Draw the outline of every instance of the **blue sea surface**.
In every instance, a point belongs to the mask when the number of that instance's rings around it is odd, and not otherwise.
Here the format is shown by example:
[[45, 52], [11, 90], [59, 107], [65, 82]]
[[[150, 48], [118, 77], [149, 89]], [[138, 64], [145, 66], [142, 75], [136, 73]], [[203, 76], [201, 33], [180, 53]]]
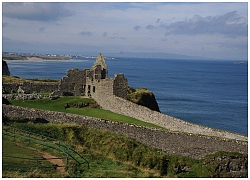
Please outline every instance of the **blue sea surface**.
[[[160, 108], [161, 112], [189, 122], [207, 126], [218, 129], [226, 130], [246, 135], [248, 134], [248, 67], [247, 62], [240, 64], [236, 64], [232, 61], [198, 60], [175, 60], [132, 58], [115, 58], [114, 60], [106, 59], [108, 67], [109, 78], [114, 77], [114, 74], [123, 73], [128, 80], [129, 86], [136, 88], [140, 87], [144, 87], [152, 91], [155, 95]], [[39, 62], [23, 61], [7, 61], [12, 76], [18, 76], [24, 78], [44, 78], [61, 79], [62, 76], [66, 76], [66, 70], [76, 68], [81, 69], [90, 68], [95, 59], [83, 59], [81, 60], [73, 59], [69, 61], [43, 61]]]

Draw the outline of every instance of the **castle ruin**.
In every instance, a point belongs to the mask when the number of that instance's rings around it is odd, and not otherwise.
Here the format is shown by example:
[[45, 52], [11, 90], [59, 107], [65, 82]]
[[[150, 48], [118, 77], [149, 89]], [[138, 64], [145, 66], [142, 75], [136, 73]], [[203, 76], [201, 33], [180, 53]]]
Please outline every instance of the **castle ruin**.
[[93, 97], [95, 100], [95, 97], [110, 96], [114, 95], [122, 98], [127, 99], [127, 91], [128, 83], [126, 79], [123, 74], [115, 74], [115, 78], [108, 78], [108, 69], [103, 55], [100, 53], [96, 59], [91, 69], [86, 69], [80, 70], [76, 69], [68, 70], [67, 72], [67, 76], [63, 77], [60, 81], [58, 87], [58, 91], [54, 93], [61, 96], [69, 95]]
[[102, 129], [109, 130], [113, 132], [125, 134], [132, 138], [136, 139], [143, 143], [156, 148], [160, 148], [171, 154], [179, 154], [195, 158], [199, 158], [203, 155], [213, 153], [217, 151], [231, 151], [247, 153], [247, 147], [248, 137], [243, 135], [221, 130], [218, 130], [208, 127], [190, 123], [168, 115], [155, 111], [143, 106], [134, 103], [127, 100], [127, 93], [128, 83], [123, 74], [118, 74], [113, 78], [108, 78], [108, 69], [102, 54], [99, 54], [91, 68], [81, 70], [75, 69], [67, 71], [67, 76], [62, 78], [59, 83], [31, 83], [27, 82], [21, 83], [3, 83], [3, 92], [17, 92], [23, 90], [24, 93], [41, 92], [56, 92], [53, 94], [61, 96], [65, 95], [88, 96], [94, 98], [97, 103], [104, 109], [109, 111], [127, 116], [165, 128], [167, 131], [158, 129], [124, 123], [120, 123], [84, 116], [72, 115], [64, 113], [25, 108], [8, 105], [3, 105], [3, 114], [8, 117], [31, 118], [42, 118], [54, 122], [77, 123], [98, 129]]

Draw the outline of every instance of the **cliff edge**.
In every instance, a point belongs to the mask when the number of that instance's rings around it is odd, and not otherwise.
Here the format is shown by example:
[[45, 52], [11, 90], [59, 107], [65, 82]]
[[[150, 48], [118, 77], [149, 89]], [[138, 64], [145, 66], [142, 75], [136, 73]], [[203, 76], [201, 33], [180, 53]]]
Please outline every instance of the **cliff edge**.
[[128, 86], [127, 96], [127, 100], [128, 100], [139, 105], [145, 106], [146, 107], [150, 109], [155, 111], [160, 112], [160, 110], [154, 94], [152, 92], [145, 88], [140, 88], [136, 89], [129, 87]]
[[2, 75], [5, 75], [10, 76], [10, 72], [6, 61], [2, 60]]

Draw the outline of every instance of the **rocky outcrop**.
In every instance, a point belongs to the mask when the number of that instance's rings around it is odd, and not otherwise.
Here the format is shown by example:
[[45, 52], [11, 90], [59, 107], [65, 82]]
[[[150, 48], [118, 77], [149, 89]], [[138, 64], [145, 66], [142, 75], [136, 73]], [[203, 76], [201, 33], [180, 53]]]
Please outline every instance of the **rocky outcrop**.
[[206, 158], [203, 163], [203, 166], [209, 166], [214, 167], [213, 172], [216, 172], [211, 176], [218, 178], [224, 177], [228, 178], [232, 177], [235, 178], [244, 178], [248, 177], [248, 159], [247, 154], [245, 154], [231, 153], [230, 155], [227, 153], [221, 152], [219, 152], [213, 155], [210, 155], [210, 157]]
[[128, 100], [139, 105], [145, 106], [146, 107], [152, 110], [160, 112], [160, 110], [158, 104], [154, 95], [153, 92], [150, 91], [145, 88], [133, 89], [135, 88], [128, 87], [127, 96], [127, 100]]
[[2, 60], [2, 75], [5, 75], [10, 76], [10, 72], [6, 61]]

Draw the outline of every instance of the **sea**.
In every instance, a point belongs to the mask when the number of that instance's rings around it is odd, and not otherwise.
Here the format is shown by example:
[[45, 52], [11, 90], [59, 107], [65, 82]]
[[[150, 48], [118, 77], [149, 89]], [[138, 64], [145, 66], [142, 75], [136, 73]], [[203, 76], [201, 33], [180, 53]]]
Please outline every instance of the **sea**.
[[[228, 60], [183, 60], [167, 59], [145, 58], [133, 58], [106, 58], [109, 78], [113, 78], [114, 74], [123, 73], [128, 80], [129, 86], [134, 88], [145, 87], [154, 93], [161, 112], [168, 115], [193, 123], [233, 132], [245, 135], [248, 135], [248, 61], [236, 62]], [[91, 68], [96, 58], [84, 58], [80, 59], [75, 59], [56, 61], [7, 61], [11, 75], [23, 78], [41, 78], [60, 79], [65, 76], [68, 69], [78, 68], [79, 69]]]

